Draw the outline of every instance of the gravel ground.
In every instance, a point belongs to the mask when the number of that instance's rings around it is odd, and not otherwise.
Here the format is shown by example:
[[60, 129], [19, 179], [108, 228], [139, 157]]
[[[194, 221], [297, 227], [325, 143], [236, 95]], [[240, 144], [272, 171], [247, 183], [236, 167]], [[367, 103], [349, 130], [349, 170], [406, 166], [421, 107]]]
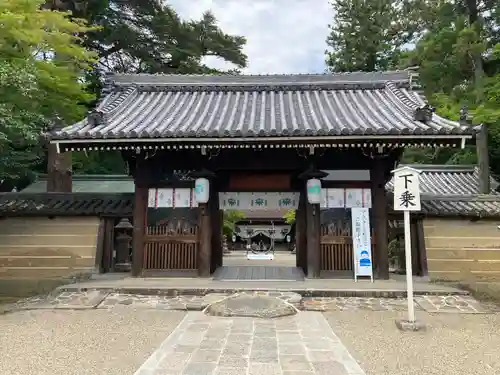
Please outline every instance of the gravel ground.
[[328, 312], [325, 316], [335, 332], [368, 375], [412, 375], [416, 374], [433, 375], [500, 375], [500, 357], [497, 352], [500, 347], [500, 314], [485, 315], [477, 314], [430, 314], [420, 312], [416, 318], [428, 324], [427, 331], [414, 333], [398, 331], [393, 321], [402, 313], [392, 312]]
[[110, 310], [81, 310], [77, 311], [61, 310], [43, 310], [19, 312], [0, 316], [0, 373], [7, 375], [132, 375], [139, 367], [182, 320], [185, 314], [181, 312], [167, 312], [150, 310], [124, 308]]

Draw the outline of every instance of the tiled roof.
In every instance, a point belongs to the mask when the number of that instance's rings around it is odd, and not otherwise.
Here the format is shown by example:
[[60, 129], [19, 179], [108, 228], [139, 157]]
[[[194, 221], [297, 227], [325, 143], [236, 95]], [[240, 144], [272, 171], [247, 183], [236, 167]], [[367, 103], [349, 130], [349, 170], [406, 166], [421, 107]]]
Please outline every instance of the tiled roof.
[[99, 216], [103, 215], [120, 216], [132, 216], [134, 203], [134, 194], [111, 194], [79, 193], [24, 193], [4, 193], [0, 194], [0, 216], [65, 216]]
[[[472, 195], [480, 193], [478, 184], [479, 178], [479, 174], [477, 166], [471, 165], [428, 165], [417, 164], [409, 166], [422, 171], [420, 175], [420, 188], [421, 194], [428, 195]], [[495, 189], [499, 186], [498, 182], [491, 178], [491, 194], [498, 194]], [[393, 191], [393, 180], [390, 180], [385, 187], [389, 191]]]
[[105, 139], [168, 138], [222, 138], [319, 136], [408, 135], [469, 135], [474, 133], [473, 128], [438, 117], [419, 95], [411, 90], [410, 76], [407, 71], [395, 72], [385, 72], [309, 75], [272, 75], [264, 76], [228, 75], [224, 76], [176, 75], [116, 75], [109, 78], [107, 93], [95, 111], [82, 121], [51, 133], [52, 139], [86, 140]]
[[[484, 217], [500, 217], [500, 195], [496, 190], [499, 185], [497, 181], [491, 178], [491, 190], [490, 194], [484, 195], [480, 194], [478, 180], [479, 182], [479, 172], [477, 166], [471, 165], [430, 165], [414, 164], [416, 165], [408, 165], [423, 172], [420, 175], [420, 184], [422, 209], [422, 213], [433, 216], [461, 216]], [[393, 182], [392, 180], [387, 183], [386, 188], [389, 192], [393, 192]], [[392, 198], [389, 197], [390, 207], [392, 207]]]
[[476, 195], [456, 195], [423, 197], [422, 202], [422, 212], [431, 216], [463, 216], [489, 218], [500, 218], [500, 195]]
[[[72, 175], [72, 193], [134, 193], [135, 189], [133, 178], [131, 176], [123, 175]], [[31, 184], [21, 191], [23, 193], [45, 193], [47, 185], [47, 176], [41, 176], [39, 180]]]
[[272, 219], [279, 220], [283, 220], [283, 216], [287, 213], [288, 209], [282, 210], [284, 209], [273, 209], [269, 210], [241, 210], [241, 212], [245, 215], [245, 219], [242, 220], [262, 219], [266, 219], [270, 220]]

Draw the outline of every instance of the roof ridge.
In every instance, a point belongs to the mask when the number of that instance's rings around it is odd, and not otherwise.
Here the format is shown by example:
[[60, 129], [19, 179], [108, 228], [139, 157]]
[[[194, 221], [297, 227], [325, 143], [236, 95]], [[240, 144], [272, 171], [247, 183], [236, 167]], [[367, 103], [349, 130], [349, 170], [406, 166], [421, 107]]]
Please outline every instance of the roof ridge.
[[[105, 180], [109, 181], [122, 180], [130, 180], [134, 179], [131, 176], [123, 174], [109, 174], [111, 175], [103, 174], [72, 174], [72, 180], [83, 181], [88, 181]], [[48, 178], [48, 174], [39, 174], [37, 181], [46, 181]]]
[[410, 74], [406, 69], [397, 70], [379, 71], [369, 72], [361, 71], [339, 72], [305, 73], [277, 73], [255, 74], [226, 74], [222, 73], [212, 74], [187, 74], [165, 73], [113, 73], [108, 76], [111, 80], [115, 77], [125, 76], [134, 77], [140, 76], [147, 77], [283, 77], [287, 76], [289, 77], [320, 76], [341, 76], [359, 74], [363, 74], [367, 75], [374, 74], [396, 74], [403, 73], [407, 74], [409, 80]]
[[389, 80], [385, 85], [389, 92], [407, 108], [413, 113], [414, 120], [426, 123], [432, 120], [434, 109], [429, 104], [423, 103], [419, 103], [412, 99], [409, 95], [410, 91], [404, 91], [393, 82]]
[[475, 165], [463, 164], [401, 164], [401, 166], [406, 166], [421, 170], [423, 172], [474, 172], [474, 168], [478, 166]]
[[117, 74], [109, 78], [110, 85], [115, 87], [119, 86], [126, 87], [135, 84], [143, 88], [150, 86], [155, 87], [161, 87], [166, 86], [170, 87], [181, 86], [185, 87], [192, 86], [209, 86], [213, 88], [221, 86], [228, 86], [232, 87], [245, 86], [253, 87], [256, 86], [284, 86], [295, 85], [299, 86], [316, 85], [342, 84], [371, 84], [375, 83], [380, 84], [390, 81], [407, 84], [409, 87], [410, 81], [410, 77], [408, 72], [404, 71], [391, 71], [389, 72], [353, 72], [332, 74], [332, 73], [297, 74], [247, 75], [207, 75], [153, 74]]

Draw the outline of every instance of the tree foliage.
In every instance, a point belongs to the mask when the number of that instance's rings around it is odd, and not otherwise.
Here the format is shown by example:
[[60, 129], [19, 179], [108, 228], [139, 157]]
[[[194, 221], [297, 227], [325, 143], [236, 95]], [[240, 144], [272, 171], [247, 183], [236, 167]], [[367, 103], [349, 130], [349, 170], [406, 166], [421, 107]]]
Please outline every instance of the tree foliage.
[[[458, 121], [460, 108], [467, 107], [475, 124], [484, 123], [489, 127], [491, 164], [493, 172], [500, 175], [500, 2], [492, 0], [337, 0], [332, 0], [332, 7], [336, 11], [328, 40], [327, 64], [331, 71], [350, 71], [354, 70], [373, 71], [397, 67], [402, 68], [418, 66], [419, 81], [428, 99], [440, 115]], [[403, 155], [404, 162], [423, 163], [445, 163], [456, 164], [477, 162], [474, 147], [470, 146], [463, 150], [432, 150], [410, 149]]]
[[237, 210], [225, 210], [223, 216], [223, 234], [226, 236], [232, 236], [235, 230], [235, 224], [240, 221], [244, 219], [245, 219], [246, 215], [242, 212]]
[[296, 210], [294, 209], [290, 209], [284, 214], [283, 218], [284, 218], [286, 223], [291, 225], [292, 224], [295, 222], [296, 218]]
[[418, 14], [413, 7], [414, 2], [405, 0], [332, 0], [331, 4], [335, 16], [330, 28], [330, 33], [327, 38], [328, 47], [326, 61], [327, 65], [332, 72], [339, 72], [387, 70], [395, 67], [399, 56], [404, 46], [411, 41], [419, 29]]
[[[205, 64], [206, 57], [214, 57], [233, 63], [236, 69], [243, 68], [247, 65], [247, 57], [242, 51], [246, 41], [244, 37], [227, 34], [221, 30], [212, 12], [205, 12], [199, 20], [183, 20], [169, 4], [155, 0], [46, 0], [45, 9], [70, 11], [74, 16], [86, 19], [91, 25], [100, 27], [85, 35], [81, 44], [98, 55], [98, 60], [85, 77], [97, 99], [102, 89], [102, 77], [105, 72], [128, 73], [153, 73], [184, 74], [221, 73], [209, 67]], [[76, 155], [75, 170], [81, 173], [92, 173], [97, 170], [109, 173], [125, 173], [124, 164], [114, 156], [107, 153], [81, 154]], [[226, 72], [233, 74], [239, 71]]]
[[77, 36], [90, 30], [83, 21], [76, 19], [70, 20], [67, 13], [41, 10], [42, 0], [3, 0], [0, 5], [0, 152], [3, 156], [0, 160], [0, 179], [15, 178], [25, 174], [27, 169], [40, 158], [41, 152], [39, 137], [42, 129], [59, 122], [73, 122], [85, 113], [85, 103], [92, 99], [92, 95], [85, 91], [85, 87], [79, 78], [95, 61], [95, 55], [81, 46], [81, 39]]

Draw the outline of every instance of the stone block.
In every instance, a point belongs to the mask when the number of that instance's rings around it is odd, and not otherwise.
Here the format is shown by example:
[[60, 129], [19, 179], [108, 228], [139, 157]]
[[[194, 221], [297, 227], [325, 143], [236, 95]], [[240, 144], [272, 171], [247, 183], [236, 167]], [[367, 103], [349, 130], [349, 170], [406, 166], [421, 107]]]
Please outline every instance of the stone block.
[[413, 332], [426, 330], [426, 327], [424, 323], [420, 321], [417, 321], [411, 322], [407, 320], [396, 320], [395, 323], [398, 329], [402, 331], [413, 331]]

